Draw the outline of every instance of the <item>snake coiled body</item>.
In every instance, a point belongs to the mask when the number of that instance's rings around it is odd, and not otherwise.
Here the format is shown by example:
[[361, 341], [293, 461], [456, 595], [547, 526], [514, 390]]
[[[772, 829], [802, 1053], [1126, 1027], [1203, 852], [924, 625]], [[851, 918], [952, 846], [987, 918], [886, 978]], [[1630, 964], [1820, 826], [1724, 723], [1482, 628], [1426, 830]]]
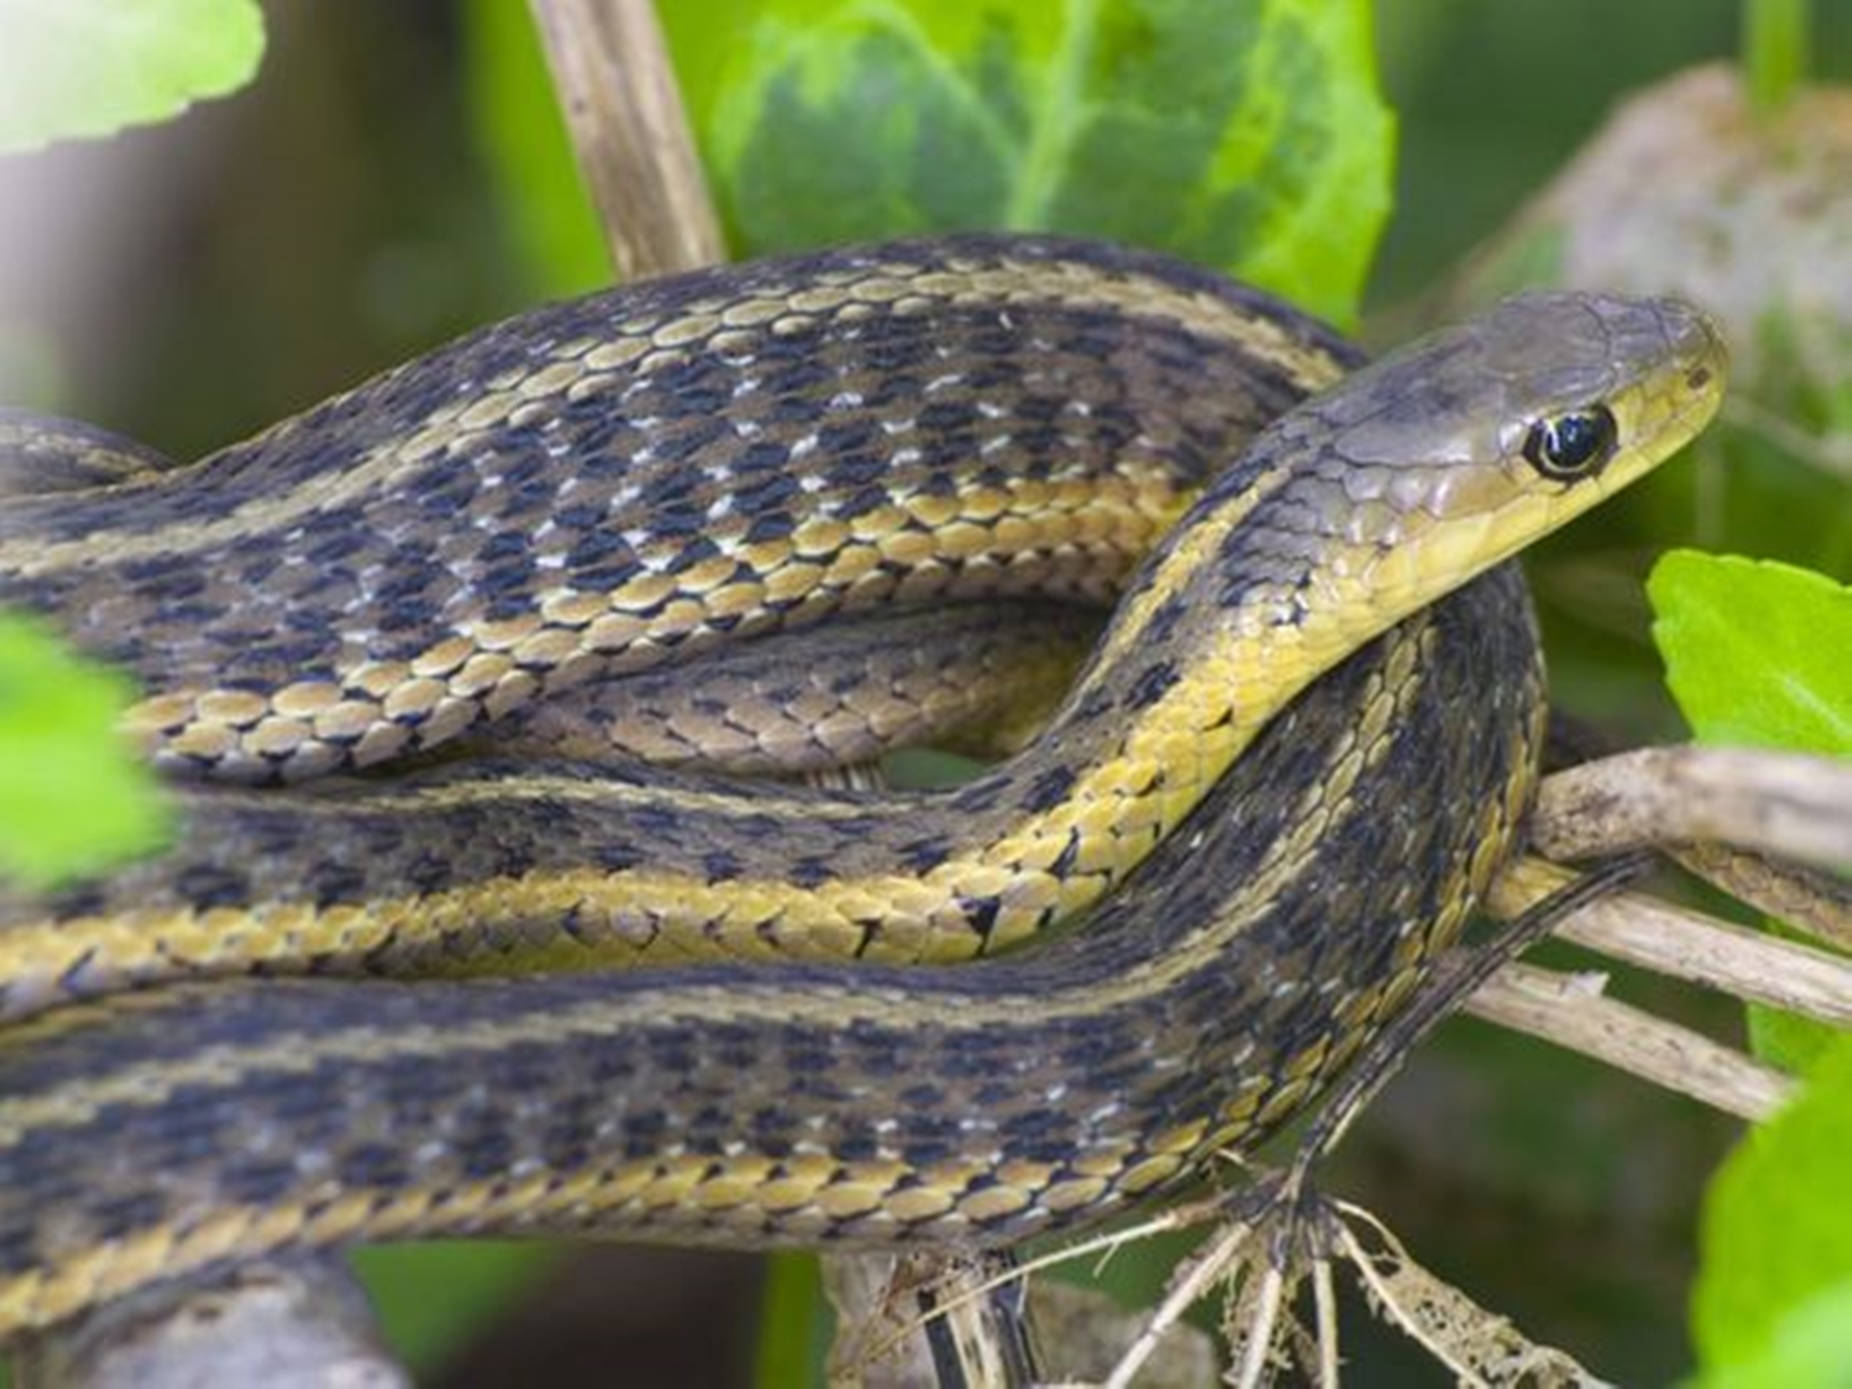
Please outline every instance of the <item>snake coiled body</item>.
[[[1283, 306], [1159, 258], [1034, 238], [979, 238], [769, 263], [596, 297], [472, 337], [199, 465], [0, 507], [0, 598], [48, 613], [81, 644], [137, 668], [152, 693], [135, 722], [166, 764], [239, 781], [303, 775], [434, 746], [571, 683], [677, 661], [724, 640], [886, 602], [1107, 591], [1166, 522], [1076, 687], [1040, 738], [969, 785], [934, 795], [824, 795], [662, 773], [492, 763], [300, 792], [188, 791], [180, 842], [164, 857], [46, 896], [0, 900], [0, 998], [15, 1015], [133, 984], [238, 972], [528, 969], [715, 948], [785, 958], [612, 976], [446, 984], [312, 979], [181, 985], [56, 1009], [0, 1035], [0, 1334], [48, 1322], [149, 1281], [273, 1249], [420, 1232], [583, 1228], [724, 1243], [998, 1241], [1110, 1211], [1278, 1121], [1357, 1045], [1463, 920], [1511, 841], [1529, 789], [1539, 709], [1534, 640], [1517, 580], [1502, 569], [1427, 614], [1424, 606], [1669, 453], [1714, 409], [1723, 360], [1709, 326], [1682, 307], [1576, 295], [1527, 299], [1384, 360], [1261, 429], [1352, 358], [1339, 341]], [[828, 959], [941, 960], [1017, 941], [1092, 907], [1080, 927], [1030, 951], [950, 969]]]
[[471, 336], [185, 469], [16, 501], [0, 514], [0, 599], [49, 612], [82, 647], [139, 673], [148, 697], [132, 718], [166, 768], [223, 780], [297, 779], [427, 748], [591, 671], [641, 668], [729, 637], [891, 600], [915, 604], [1019, 590], [1107, 595], [1212, 471], [1230, 463], [1258, 427], [1357, 361], [1342, 341], [1284, 304], [1158, 256], [1030, 239], [976, 239], [840, 252], [677, 277], [546, 308]]

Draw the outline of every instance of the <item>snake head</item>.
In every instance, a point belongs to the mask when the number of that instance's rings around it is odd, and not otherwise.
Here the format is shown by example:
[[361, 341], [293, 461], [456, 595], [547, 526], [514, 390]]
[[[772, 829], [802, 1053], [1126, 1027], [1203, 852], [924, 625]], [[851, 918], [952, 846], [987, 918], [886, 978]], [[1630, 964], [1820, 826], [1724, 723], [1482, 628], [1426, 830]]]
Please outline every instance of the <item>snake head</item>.
[[1489, 396], [1484, 417], [1498, 422], [1489, 446], [1519, 481], [1568, 489], [1585, 480], [1610, 493], [1677, 451], [1708, 423], [1721, 401], [1727, 369], [1727, 350], [1715, 323], [1698, 308], [1671, 298], [1633, 299], [1594, 293], [1535, 292], [1509, 299], [1462, 332], [1477, 343]]
[[1317, 517], [1317, 531], [1336, 545], [1333, 582], [1367, 588], [1377, 612], [1410, 610], [1542, 536], [1665, 460], [1705, 426], [1721, 402], [1728, 352], [1714, 323], [1700, 311], [1677, 300], [1574, 292], [1530, 292], [1504, 301], [1479, 318], [1438, 330], [1378, 360], [1311, 401], [1277, 427], [1298, 436], [1297, 456], [1306, 460], [1272, 499], [1281, 511]]
[[1396, 477], [1374, 479], [1439, 520], [1484, 511], [1527, 496], [1566, 501], [1552, 525], [1636, 478], [1679, 449], [1707, 423], [1721, 401], [1728, 355], [1715, 324], [1703, 312], [1677, 300], [1575, 292], [1531, 292], [1502, 301], [1484, 316], [1431, 333], [1369, 366], [1312, 406], [1333, 430], [1333, 452], [1358, 472], [1392, 471]]

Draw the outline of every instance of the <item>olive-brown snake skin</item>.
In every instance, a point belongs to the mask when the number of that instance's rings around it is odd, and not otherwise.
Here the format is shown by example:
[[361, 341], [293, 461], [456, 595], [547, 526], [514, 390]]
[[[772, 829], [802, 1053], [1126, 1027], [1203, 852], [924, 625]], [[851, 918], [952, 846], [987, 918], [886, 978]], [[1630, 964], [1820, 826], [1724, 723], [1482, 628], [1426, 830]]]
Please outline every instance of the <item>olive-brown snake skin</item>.
[[[457, 343], [203, 463], [0, 501], [0, 601], [32, 608], [145, 683], [133, 723], [162, 764], [201, 779], [274, 781], [389, 760], [539, 710], [566, 686], [690, 660], [723, 642], [853, 609], [1126, 591], [1078, 684], [1036, 739], [967, 785], [941, 793], [823, 794], [648, 770], [494, 761], [298, 791], [193, 788], [169, 854], [50, 894], [0, 893], [0, 1007], [29, 1019], [0, 1034], [0, 1336], [47, 1324], [151, 1281], [278, 1249], [420, 1233], [587, 1229], [719, 1244], [997, 1242], [1110, 1212], [1278, 1122], [1359, 1045], [1463, 920], [1512, 842], [1533, 778], [1541, 689], [1526, 601], [1505, 557], [1675, 451], [1715, 410], [1724, 356], [1709, 324], [1675, 303], [1529, 295], [1337, 380], [1355, 354], [1287, 306], [1159, 257], [1043, 238], [981, 237], [849, 251], [706, 273], [548, 309]], [[529, 971], [715, 952], [780, 958], [489, 982], [181, 979], [234, 973]], [[906, 963], [986, 952], [1080, 917], [1054, 941], [954, 968]]]

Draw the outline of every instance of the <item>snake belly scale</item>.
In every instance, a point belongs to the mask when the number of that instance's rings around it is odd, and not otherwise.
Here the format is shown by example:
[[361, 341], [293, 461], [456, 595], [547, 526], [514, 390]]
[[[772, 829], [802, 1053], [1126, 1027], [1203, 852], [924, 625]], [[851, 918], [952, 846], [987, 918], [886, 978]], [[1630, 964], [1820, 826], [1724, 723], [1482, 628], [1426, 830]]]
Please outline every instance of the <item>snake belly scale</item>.
[[[1395, 354], [1261, 428], [1352, 360], [1340, 342], [1286, 307], [1156, 257], [1035, 238], [976, 238], [820, 255], [636, 288], [470, 338], [200, 465], [0, 505], [0, 600], [32, 606], [145, 679], [138, 725], [166, 764], [238, 781], [308, 774], [437, 743], [562, 684], [680, 658], [722, 639], [884, 601], [1109, 590], [1160, 526], [1177, 521], [1134, 577], [1082, 679], [1041, 738], [969, 786], [933, 796], [850, 795], [500, 762], [325, 791], [189, 790], [181, 841], [167, 856], [49, 896], [0, 898], [0, 994], [13, 1014], [177, 975], [320, 969], [423, 971], [474, 958], [549, 963], [560, 939], [726, 946], [788, 957], [611, 975], [488, 981], [260, 980], [180, 984], [59, 1007], [0, 1034], [0, 1337], [155, 1281], [271, 1250], [418, 1233], [579, 1229], [728, 1244], [1006, 1240], [1114, 1210], [1279, 1120], [1360, 1043], [1466, 915], [1513, 839], [1533, 775], [1541, 688], [1522, 586], [1502, 567], [1427, 612], [1423, 607], [1675, 450], [1716, 408], [1724, 358], [1709, 324], [1677, 304], [1531, 296]], [[1033, 949], [950, 969], [823, 958], [942, 959], [1021, 938], [1091, 907], [1078, 928]], [[545, 510], [512, 542], [471, 507], [484, 490]], [[774, 413], [746, 429], [776, 343], [791, 346]], [[938, 415], [917, 403], [941, 379], [968, 394]], [[670, 417], [658, 397], [667, 378], [695, 404]], [[383, 934], [342, 936], [389, 900]], [[776, 497], [770, 527], [741, 498]]]

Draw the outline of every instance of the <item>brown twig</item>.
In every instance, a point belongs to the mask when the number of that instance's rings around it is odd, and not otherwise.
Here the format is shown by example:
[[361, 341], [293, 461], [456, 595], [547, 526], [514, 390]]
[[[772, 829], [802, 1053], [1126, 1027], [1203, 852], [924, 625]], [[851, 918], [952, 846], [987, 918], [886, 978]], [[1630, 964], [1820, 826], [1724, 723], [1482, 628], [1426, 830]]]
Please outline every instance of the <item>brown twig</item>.
[[651, 0], [530, 0], [581, 172], [590, 191], [619, 276], [625, 280], [696, 268], [725, 260], [726, 250]]
[[[1641, 967], [1840, 1026], [1852, 1026], [1852, 959], [1727, 922], [1643, 895], [1628, 893], [1585, 906], [1557, 928], [1557, 937]], [[1573, 879], [1574, 871], [1530, 856], [1512, 865], [1494, 885], [1487, 902], [1490, 912], [1499, 917], [1513, 917]]]
[[1750, 1121], [1766, 1118], [1791, 1094], [1793, 1082], [1779, 1072], [1687, 1028], [1662, 1020], [1603, 994], [1604, 977], [1598, 975], [1564, 974], [1517, 962], [1505, 966], [1474, 994], [1465, 1009], [1477, 1017], [1554, 1043]]
[[1852, 862], [1852, 764], [1826, 758], [1751, 749], [1678, 746], [1645, 748], [1587, 763], [1551, 776], [1540, 790], [1532, 845], [1545, 856], [1562, 862], [1639, 846], [1715, 841], [1829, 867]]

